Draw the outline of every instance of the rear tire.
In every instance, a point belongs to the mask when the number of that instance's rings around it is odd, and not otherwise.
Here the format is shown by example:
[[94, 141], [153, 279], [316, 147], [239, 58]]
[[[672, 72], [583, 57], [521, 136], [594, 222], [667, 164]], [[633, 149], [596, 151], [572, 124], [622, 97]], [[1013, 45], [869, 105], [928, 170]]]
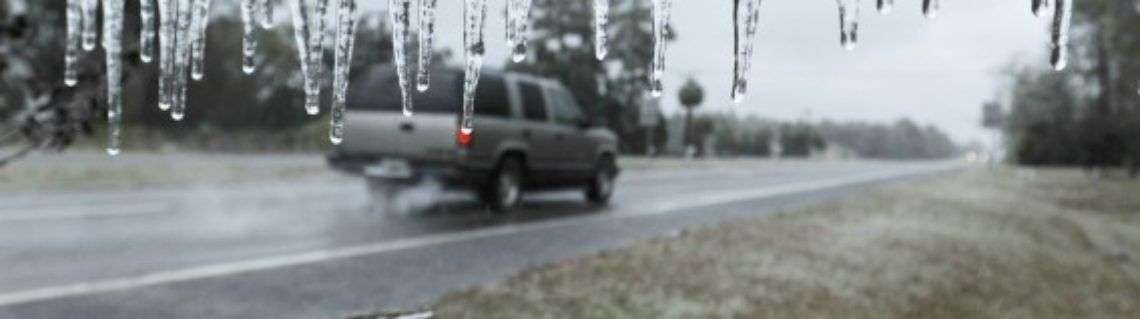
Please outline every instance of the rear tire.
[[490, 179], [482, 188], [479, 193], [482, 201], [494, 211], [499, 212], [508, 212], [518, 207], [521, 201], [523, 192], [522, 187], [524, 172], [522, 161], [515, 157], [507, 157], [502, 159], [492, 174]]
[[616, 163], [612, 157], [607, 156], [600, 159], [596, 165], [592, 176], [586, 188], [585, 195], [588, 202], [595, 205], [602, 206], [608, 204], [613, 194], [615, 186], [614, 181], [616, 177]]

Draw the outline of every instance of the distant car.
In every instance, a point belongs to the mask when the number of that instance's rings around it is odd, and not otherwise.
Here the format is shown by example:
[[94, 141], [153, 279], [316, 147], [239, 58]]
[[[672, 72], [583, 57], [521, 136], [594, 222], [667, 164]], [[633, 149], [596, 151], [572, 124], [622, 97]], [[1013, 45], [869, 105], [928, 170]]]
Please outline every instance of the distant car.
[[448, 69], [433, 70], [429, 91], [414, 94], [414, 116], [404, 117], [395, 71], [389, 66], [379, 66], [371, 69], [354, 80], [348, 94], [345, 139], [328, 157], [330, 165], [340, 170], [365, 176], [371, 185], [376, 182], [406, 182], [435, 177], [451, 188], [461, 187], [473, 190], [485, 204], [498, 211], [510, 210], [519, 205], [524, 190], [582, 188], [588, 201], [595, 204], [606, 204], [614, 192], [614, 180], [620, 171], [615, 161], [618, 155], [616, 135], [587, 117], [571, 93], [556, 81], [516, 73], [489, 71], [483, 72], [476, 92], [474, 130], [472, 135], [461, 134], [458, 129], [462, 97], [463, 75], [460, 70]]

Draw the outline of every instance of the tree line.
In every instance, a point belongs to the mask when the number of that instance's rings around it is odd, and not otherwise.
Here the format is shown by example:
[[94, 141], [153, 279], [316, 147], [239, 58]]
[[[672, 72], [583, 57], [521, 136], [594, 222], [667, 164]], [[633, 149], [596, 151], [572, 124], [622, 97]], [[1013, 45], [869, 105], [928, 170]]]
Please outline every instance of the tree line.
[[706, 134], [705, 143], [710, 143], [718, 155], [755, 156], [808, 157], [831, 151], [830, 156], [882, 159], [931, 159], [952, 157], [959, 153], [959, 148], [947, 134], [933, 125], [921, 125], [907, 118], [901, 118], [890, 124], [858, 121], [778, 121], [753, 117], [741, 117], [731, 114], [713, 114], [696, 119], [697, 134]]
[[1006, 70], [1007, 84], [1001, 95], [988, 105], [991, 113], [984, 124], [1003, 131], [1010, 160], [1016, 163], [1030, 165], [1076, 165], [1092, 168], [1125, 167], [1135, 176], [1140, 174], [1140, 70], [1140, 11], [1140, 5], [1128, 0], [1086, 0], [1075, 6], [1071, 47], [1072, 56], [1069, 70], [1058, 72], [1022, 65], [1014, 61]]

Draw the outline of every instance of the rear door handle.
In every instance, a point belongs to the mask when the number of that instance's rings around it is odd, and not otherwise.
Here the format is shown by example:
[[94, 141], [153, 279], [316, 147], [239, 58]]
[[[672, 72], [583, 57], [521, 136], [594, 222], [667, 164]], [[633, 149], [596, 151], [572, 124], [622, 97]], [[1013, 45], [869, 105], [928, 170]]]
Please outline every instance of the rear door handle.
[[526, 139], [530, 139], [532, 135], [532, 133], [530, 129], [523, 129], [521, 133], [522, 137]]
[[566, 138], [565, 134], [561, 133], [559, 133], [555, 135], [556, 140], [558, 140], [560, 141], [565, 139]]

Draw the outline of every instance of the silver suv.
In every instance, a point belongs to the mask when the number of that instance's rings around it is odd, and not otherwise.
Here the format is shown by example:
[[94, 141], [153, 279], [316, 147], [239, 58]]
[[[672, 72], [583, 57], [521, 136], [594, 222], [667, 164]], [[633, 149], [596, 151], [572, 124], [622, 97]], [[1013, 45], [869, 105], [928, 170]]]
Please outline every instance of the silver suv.
[[391, 66], [378, 66], [356, 78], [348, 94], [345, 140], [327, 159], [337, 169], [366, 177], [370, 184], [412, 182], [425, 178], [437, 178], [447, 187], [472, 189], [486, 205], [498, 211], [510, 210], [519, 204], [524, 190], [583, 188], [588, 201], [595, 204], [606, 204], [614, 191], [614, 180], [620, 170], [616, 165], [617, 139], [613, 133], [589, 119], [570, 93], [558, 82], [517, 73], [484, 71], [476, 95], [474, 132], [470, 135], [460, 134], [458, 116], [462, 101], [463, 74], [460, 70], [448, 69], [433, 70], [430, 90], [414, 94], [414, 116], [404, 117], [395, 72]]

